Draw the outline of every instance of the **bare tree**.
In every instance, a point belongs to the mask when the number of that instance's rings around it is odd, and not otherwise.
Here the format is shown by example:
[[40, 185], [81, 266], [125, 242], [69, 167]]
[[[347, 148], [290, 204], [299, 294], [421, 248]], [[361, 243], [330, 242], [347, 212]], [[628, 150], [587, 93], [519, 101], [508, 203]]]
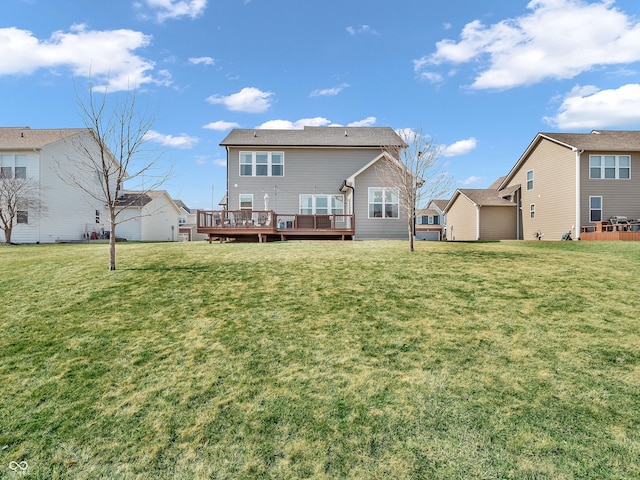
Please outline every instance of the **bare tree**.
[[424, 134], [421, 130], [416, 131], [405, 129], [397, 132], [404, 142], [404, 146], [389, 146], [381, 147], [384, 153], [383, 160], [377, 164], [377, 174], [385, 186], [397, 192], [400, 211], [406, 212], [407, 228], [409, 239], [409, 251], [414, 252], [414, 243], [416, 208], [430, 200], [438, 198], [447, 193], [451, 187], [451, 179], [443, 172], [439, 163], [441, 148], [430, 136]]
[[14, 176], [12, 174], [0, 173], [0, 230], [3, 230], [5, 243], [10, 244], [12, 241], [12, 234], [14, 226], [18, 224], [28, 224], [30, 218], [43, 214], [47, 208], [40, 202], [38, 184], [33, 178]]
[[[146, 142], [155, 118], [138, 109], [136, 91], [132, 89], [116, 94], [110, 94], [105, 90], [97, 93], [90, 87], [88, 98], [84, 100], [78, 96], [78, 103], [81, 117], [91, 135], [85, 136], [76, 136], [69, 140], [71, 148], [66, 160], [66, 166], [58, 162], [58, 173], [65, 182], [83, 191], [90, 197], [104, 203], [108, 211], [109, 233], [110, 270], [116, 270], [116, 228], [120, 223], [133, 219], [120, 214], [129, 207], [142, 205], [148, 192], [157, 188], [168, 180], [171, 170], [163, 171], [160, 167], [159, 162], [161, 155], [156, 151], [148, 149]], [[125, 181], [137, 183], [135, 192], [123, 198]]]

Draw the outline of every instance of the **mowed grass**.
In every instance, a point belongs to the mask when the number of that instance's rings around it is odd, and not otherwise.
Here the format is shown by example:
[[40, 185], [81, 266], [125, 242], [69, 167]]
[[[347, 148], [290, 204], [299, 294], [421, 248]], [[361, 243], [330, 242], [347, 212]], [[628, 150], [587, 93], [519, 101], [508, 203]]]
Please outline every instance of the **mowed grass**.
[[[411, 254], [405, 242], [295, 242], [260, 244], [118, 244], [118, 271], [108, 272], [107, 245], [0, 246], [0, 478], [238, 479], [640, 479], [640, 243], [578, 242], [418, 243]], [[26, 462], [27, 469], [14, 472], [12, 462]]]

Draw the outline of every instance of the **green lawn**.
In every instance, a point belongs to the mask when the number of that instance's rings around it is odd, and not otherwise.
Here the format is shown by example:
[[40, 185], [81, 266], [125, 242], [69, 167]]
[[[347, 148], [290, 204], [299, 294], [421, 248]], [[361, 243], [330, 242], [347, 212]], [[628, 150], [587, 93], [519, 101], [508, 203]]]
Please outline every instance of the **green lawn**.
[[[416, 253], [409, 253], [405, 242], [294, 242], [259, 244], [118, 244], [118, 271], [109, 272], [107, 245], [0, 246], [0, 478], [242, 479], [640, 479], [640, 243], [578, 242], [416, 243]], [[12, 471], [20, 461], [26, 470]]]

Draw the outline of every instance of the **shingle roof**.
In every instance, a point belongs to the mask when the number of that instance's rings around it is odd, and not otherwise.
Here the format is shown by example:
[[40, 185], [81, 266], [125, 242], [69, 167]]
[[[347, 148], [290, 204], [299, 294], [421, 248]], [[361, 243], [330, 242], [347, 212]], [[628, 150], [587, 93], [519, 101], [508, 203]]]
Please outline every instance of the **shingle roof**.
[[313, 127], [307, 126], [302, 130], [238, 129], [233, 129], [219, 145], [224, 146], [275, 146], [279, 147], [294, 146], [317, 147], [368, 147], [403, 146], [404, 142], [390, 127]]
[[178, 207], [184, 209], [187, 213], [191, 213], [190, 210], [183, 201], [179, 199], [175, 199], [174, 202]]
[[141, 207], [147, 204], [153, 200], [150, 195], [139, 192], [124, 192], [116, 201], [116, 207]]
[[493, 189], [459, 189], [458, 191], [470, 199], [474, 204], [481, 206], [514, 206], [516, 204], [499, 196], [497, 190]]
[[32, 129], [28, 127], [0, 127], [0, 149], [7, 150], [38, 149], [50, 144], [87, 131], [87, 128], [53, 129]]
[[569, 133], [549, 133], [541, 132], [539, 135], [582, 150], [603, 151], [640, 151], [640, 131], [625, 131], [595, 130], [590, 133], [583, 134]]
[[433, 202], [441, 211], [444, 211], [444, 209], [448, 203], [449, 201], [450, 200], [443, 199], [439, 199], [437, 200], [433, 200], [429, 203]]

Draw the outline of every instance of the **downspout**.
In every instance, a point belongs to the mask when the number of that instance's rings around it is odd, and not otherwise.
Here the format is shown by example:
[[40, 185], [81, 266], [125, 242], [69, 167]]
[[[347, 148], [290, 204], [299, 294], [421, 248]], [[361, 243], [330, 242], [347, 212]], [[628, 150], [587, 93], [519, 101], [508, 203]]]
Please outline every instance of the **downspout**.
[[521, 191], [519, 187], [516, 193], [516, 238], [517, 240], [521, 240], [520, 236], [521, 224], [520, 226], [521, 218], [521, 209], [522, 211], [521, 202]]
[[477, 209], [476, 222], [476, 240], [480, 240], [480, 210], [482, 206], [483, 205], [476, 205]]
[[353, 217], [353, 224], [352, 226], [355, 233], [355, 188], [351, 185], [348, 184], [346, 180], [345, 181], [344, 179], [342, 188], [340, 190], [344, 189], [345, 187], [350, 188], [352, 192], [351, 201], [351, 214]]
[[575, 167], [576, 175], [576, 197], [575, 199], [576, 203], [576, 207], [575, 230], [574, 237], [576, 240], [580, 240], [581, 224], [581, 179], [580, 162], [581, 154], [585, 151], [581, 149], [574, 148], [571, 149], [576, 153], [576, 169]]

